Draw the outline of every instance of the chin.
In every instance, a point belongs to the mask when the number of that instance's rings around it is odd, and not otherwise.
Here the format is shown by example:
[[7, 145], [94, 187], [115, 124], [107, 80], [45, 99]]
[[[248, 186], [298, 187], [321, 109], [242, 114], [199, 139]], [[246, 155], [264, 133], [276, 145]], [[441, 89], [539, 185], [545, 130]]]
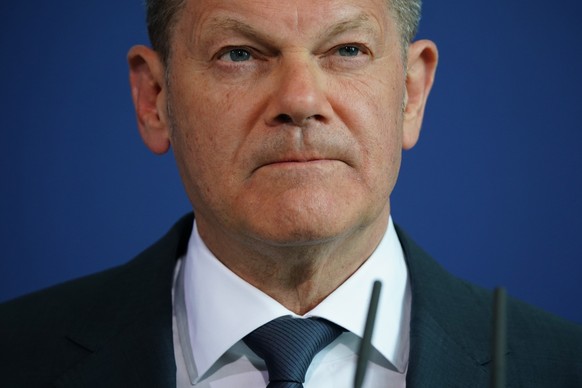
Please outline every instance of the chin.
[[345, 213], [339, 214], [335, 214], [332, 212], [321, 212], [317, 213], [306, 211], [305, 208], [298, 212], [278, 212], [269, 217], [267, 214], [261, 214], [254, 224], [250, 226], [249, 230], [253, 230], [256, 238], [264, 242], [277, 246], [286, 246], [315, 245], [333, 241], [339, 239], [360, 227], [360, 223], [355, 220], [345, 217]]
[[273, 234], [270, 230], [268, 233], [257, 233], [256, 237], [264, 243], [274, 246], [282, 247], [286, 246], [290, 247], [309, 246], [313, 246], [332, 242], [340, 238], [344, 234], [331, 231], [328, 229], [325, 230], [312, 228], [306, 229], [293, 228], [295, 229], [282, 229]]
[[[332, 190], [324, 185], [314, 185], [310, 187], [298, 187], [269, 196], [245, 198], [233, 208], [247, 209], [239, 214], [239, 230], [254, 239], [275, 245], [305, 245], [323, 243], [339, 239], [357, 230], [362, 229], [371, 224], [379, 215], [383, 206], [374, 197], [369, 197], [361, 190], [342, 190], [342, 187], [336, 187]], [[359, 198], [351, 201], [347, 198]]]

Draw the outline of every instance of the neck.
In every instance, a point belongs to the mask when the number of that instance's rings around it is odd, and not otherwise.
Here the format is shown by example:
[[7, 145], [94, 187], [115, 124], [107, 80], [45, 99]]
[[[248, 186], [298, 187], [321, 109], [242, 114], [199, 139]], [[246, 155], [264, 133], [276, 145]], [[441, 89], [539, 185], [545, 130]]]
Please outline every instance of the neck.
[[204, 224], [197, 221], [200, 234], [206, 245], [221, 262], [241, 278], [279, 302], [289, 310], [299, 315], [303, 315], [315, 307], [354, 273], [371, 255], [383, 237], [388, 224], [389, 206], [375, 219], [368, 225], [347, 231], [342, 235], [323, 241], [287, 245], [271, 244], [256, 240], [251, 242], [232, 239], [216, 238], [217, 234], [209, 233]]

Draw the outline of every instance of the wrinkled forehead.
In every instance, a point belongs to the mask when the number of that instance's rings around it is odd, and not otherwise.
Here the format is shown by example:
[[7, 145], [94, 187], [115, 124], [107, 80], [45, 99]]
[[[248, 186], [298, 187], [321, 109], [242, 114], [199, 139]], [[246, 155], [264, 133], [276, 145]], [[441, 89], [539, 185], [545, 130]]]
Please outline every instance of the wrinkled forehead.
[[312, 36], [318, 34], [334, 33], [357, 28], [384, 35], [391, 31], [396, 31], [395, 23], [384, 0], [332, 0], [324, 1], [302, 0], [290, 0], [273, 2], [272, 0], [189, 0], [181, 11], [177, 21], [176, 31], [178, 35], [194, 37], [206, 31], [233, 29], [240, 29], [245, 25], [255, 30], [270, 31], [274, 34], [307, 34]]

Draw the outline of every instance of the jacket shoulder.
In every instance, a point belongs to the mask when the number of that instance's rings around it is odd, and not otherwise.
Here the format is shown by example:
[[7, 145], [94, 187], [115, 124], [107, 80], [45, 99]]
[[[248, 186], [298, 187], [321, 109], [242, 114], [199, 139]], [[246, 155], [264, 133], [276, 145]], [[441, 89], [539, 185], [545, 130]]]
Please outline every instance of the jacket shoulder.
[[126, 327], [137, 320], [149, 321], [153, 319], [164, 320], [163, 324], [171, 329], [171, 287], [176, 260], [185, 251], [192, 220], [191, 216], [181, 220], [162, 238], [126, 264], [64, 283], [11, 300], [0, 305], [0, 369], [10, 382], [25, 381], [32, 387], [55, 380], [62, 372], [72, 367], [85, 357], [97, 351]]
[[[473, 358], [476, 365], [483, 367], [483, 373], [487, 373], [491, 364], [491, 350], [493, 323], [493, 302], [492, 291], [452, 275], [426, 253], [400, 228], [396, 226], [397, 231], [406, 256], [411, 282], [413, 306], [412, 310], [411, 333], [430, 344], [435, 344], [434, 340], [424, 340], [436, 332], [435, 327], [441, 329], [445, 336]], [[543, 386], [582, 387], [582, 326], [559, 317], [512, 297], [507, 298], [507, 353], [506, 357], [507, 379], [509, 386], [538, 387]], [[411, 357], [422, 359], [419, 355], [434, 351], [423, 346], [417, 341], [412, 348]], [[428, 327], [427, 322], [435, 323]]]
[[510, 299], [508, 303], [507, 320], [507, 335], [508, 343], [507, 368], [508, 381], [516, 386], [541, 386], [582, 387], [582, 326], [576, 323], [571, 322], [518, 300]]

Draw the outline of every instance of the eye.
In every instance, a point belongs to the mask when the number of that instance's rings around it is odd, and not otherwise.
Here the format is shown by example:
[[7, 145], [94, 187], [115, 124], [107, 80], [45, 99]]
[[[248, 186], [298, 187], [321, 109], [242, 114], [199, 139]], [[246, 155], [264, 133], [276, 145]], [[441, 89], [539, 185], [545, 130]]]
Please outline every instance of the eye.
[[354, 57], [361, 53], [361, 49], [355, 46], [348, 45], [346, 46], [339, 47], [337, 51], [340, 56], [349, 57]]
[[329, 48], [322, 57], [324, 66], [325, 66], [332, 70], [341, 71], [354, 71], [363, 67], [370, 63], [373, 59], [373, 52], [370, 48], [370, 44], [362, 43], [355, 41], [345, 41], [345, 43], [338, 44]]
[[220, 59], [227, 61], [238, 62], [248, 61], [248, 60], [252, 59], [252, 55], [251, 55], [250, 51], [242, 48], [234, 48], [227, 51], [223, 54], [221, 55]]

